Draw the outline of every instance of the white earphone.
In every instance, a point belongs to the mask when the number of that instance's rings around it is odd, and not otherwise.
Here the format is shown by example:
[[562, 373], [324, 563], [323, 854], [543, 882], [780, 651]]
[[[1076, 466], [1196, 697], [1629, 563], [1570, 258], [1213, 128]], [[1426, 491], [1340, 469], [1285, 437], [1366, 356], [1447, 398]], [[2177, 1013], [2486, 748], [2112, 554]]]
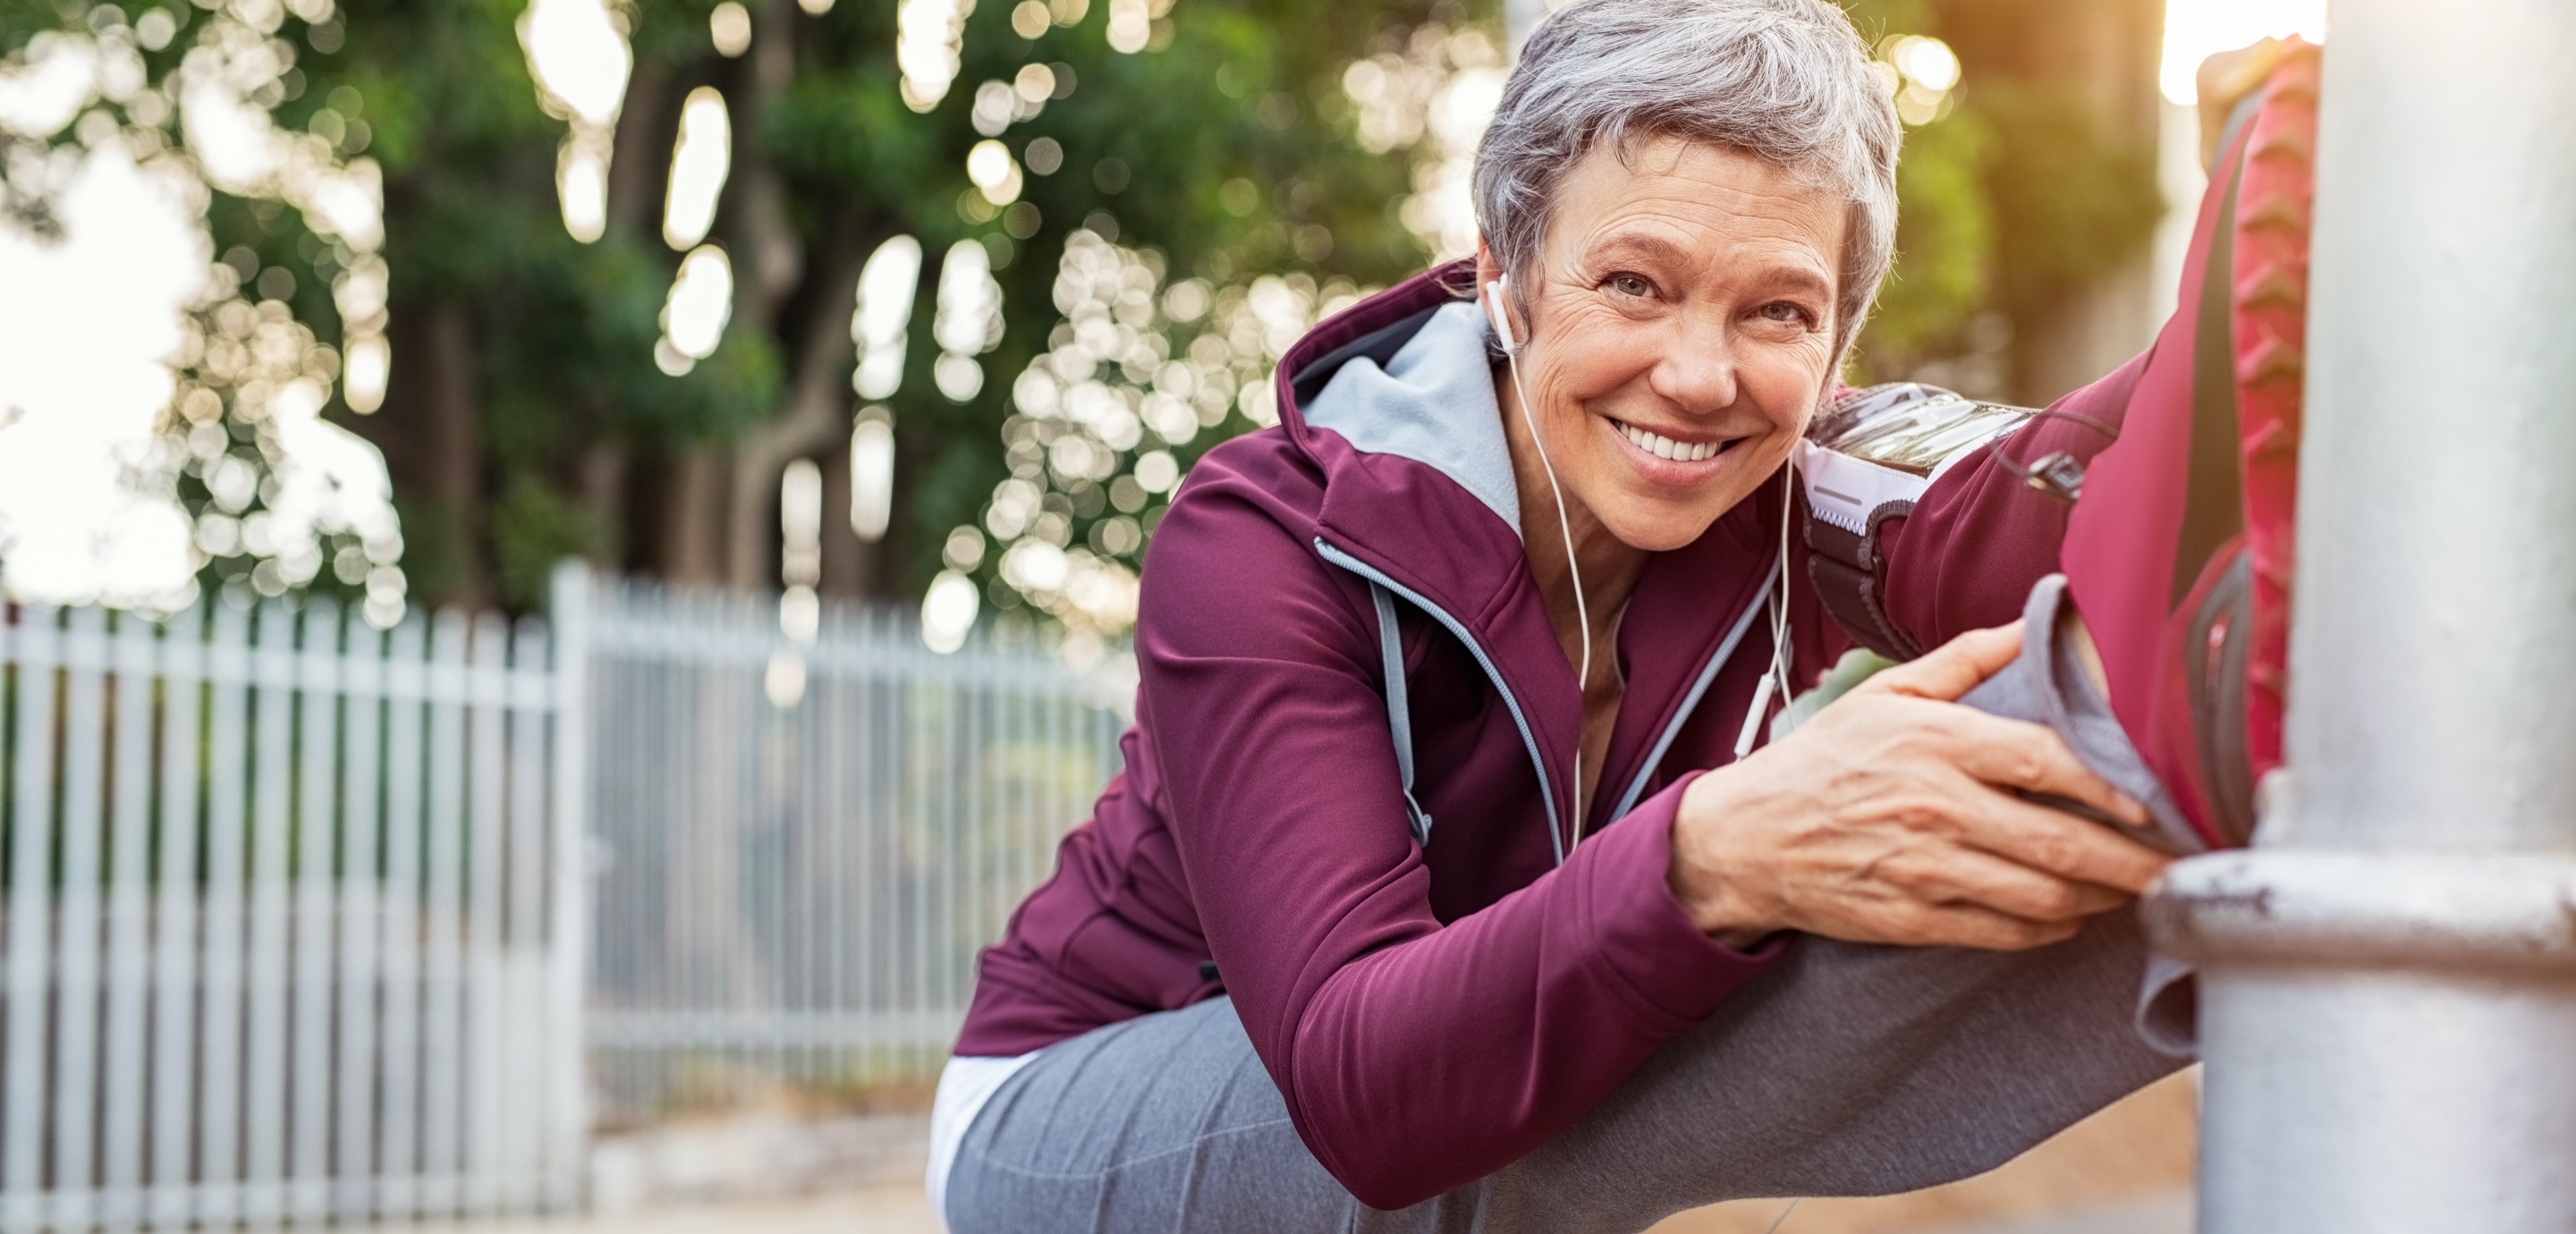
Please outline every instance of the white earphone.
[[[1584, 696], [1587, 690], [1592, 653], [1592, 637], [1588, 615], [1588, 603], [1581, 577], [1566, 504], [1517, 369], [1518, 340], [1510, 322], [1505, 299], [1508, 274], [1484, 284], [1482, 299], [1511, 372], [1515, 399], [1550, 486], [1557, 511], [1577, 607], [1581, 649], [1578, 668], [1578, 738], [1573, 763], [1572, 784], [1573, 842], [1580, 843], [1585, 803], [1581, 782], [1581, 738]], [[1558, 844], [1559, 861], [1571, 843]], [[1551, 819], [1552, 835], [1556, 823]]]
[[[1512, 374], [1515, 399], [1555, 499], [1581, 626], [1578, 697], [1588, 688], [1592, 643], [1586, 593], [1582, 583], [1565, 500], [1517, 369], [1517, 354], [1521, 344], [1512, 325], [1505, 299], [1508, 279], [1508, 274], [1484, 284], [1479, 296]], [[1750, 751], [1773, 696], [1787, 688], [1790, 675], [1788, 607], [1789, 528], [1794, 500], [1795, 458], [1784, 469], [1784, 493], [1778, 566], [1771, 589], [1773, 662], [1761, 680], [1744, 721], [1735, 749], [1735, 758], [1744, 758]], [[1580, 841], [1584, 806], [1581, 782], [1581, 752], [1579, 735], [1572, 778], [1575, 840]]]

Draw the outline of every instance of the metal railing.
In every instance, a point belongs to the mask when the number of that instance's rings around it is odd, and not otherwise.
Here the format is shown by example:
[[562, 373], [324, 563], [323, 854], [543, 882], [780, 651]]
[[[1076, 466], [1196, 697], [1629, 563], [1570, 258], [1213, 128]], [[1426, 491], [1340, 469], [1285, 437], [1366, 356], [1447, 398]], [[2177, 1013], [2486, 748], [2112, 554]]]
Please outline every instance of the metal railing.
[[979, 642], [952, 656], [928, 653], [907, 614], [856, 608], [826, 610], [810, 642], [782, 637], [776, 604], [762, 597], [604, 586], [593, 609], [598, 875], [591, 1037], [605, 1116], [622, 1122], [681, 1105], [736, 1101], [775, 1087], [845, 1089], [932, 1079], [971, 996], [974, 953], [998, 936], [1017, 900], [1047, 875], [1061, 834], [1083, 819], [1117, 761], [1116, 743], [1133, 685], [1112, 672], [1077, 677], [1038, 648], [1004, 649]]
[[161, 625], [95, 610], [17, 609], [0, 633], [5, 702], [6, 912], [0, 914], [0, 1229], [165, 1228], [526, 1209], [575, 1199], [583, 1169], [579, 1021], [581, 877], [561, 856], [579, 850], [556, 759], [566, 680], [551, 669], [545, 628], [451, 615], [381, 634], [322, 605], [195, 609]]
[[970, 995], [974, 962], [1112, 772], [1133, 675], [1073, 674], [1035, 647], [930, 655], [905, 616], [853, 608], [823, 611], [810, 639], [783, 638], [774, 600], [601, 583], [570, 567], [556, 578], [552, 626], [446, 614], [379, 633], [327, 606], [196, 609], [160, 623], [94, 610], [13, 609], [0, 616], [0, 1233], [397, 1219], [564, 1207], [580, 1201], [591, 1126], [768, 1094], [920, 1083], [934, 1076]]

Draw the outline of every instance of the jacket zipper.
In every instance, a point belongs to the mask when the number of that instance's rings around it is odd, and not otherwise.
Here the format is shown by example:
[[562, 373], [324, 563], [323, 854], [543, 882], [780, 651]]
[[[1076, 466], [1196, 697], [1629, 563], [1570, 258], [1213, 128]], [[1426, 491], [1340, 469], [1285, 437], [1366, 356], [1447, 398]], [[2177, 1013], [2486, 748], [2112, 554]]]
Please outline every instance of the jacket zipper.
[[[1502, 698], [1519, 731], [1540, 782], [1543, 803], [1549, 815], [1551, 843], [1557, 865], [1563, 865], [1566, 854], [1560, 823], [1556, 816], [1551, 785], [1543, 755], [1522, 710], [1497, 666], [1462, 622], [1421, 595], [1318, 537], [1313, 544], [1326, 561], [1390, 590], [1438, 621], [1464, 644]], [[1613, 823], [1631, 811], [1669, 747], [1742, 641], [1762, 607], [1762, 600], [1781, 579], [1775, 562], [1765, 584], [1748, 603], [1701, 672], [1610, 816]]]
[[1764, 587], [1757, 591], [1699, 675], [1673, 718], [1662, 733], [1611, 815], [1613, 823], [1631, 811], [1683, 725], [1689, 719], [1723, 667], [1727, 664], [1763, 607], [1763, 600], [1780, 581], [1780, 566], [1775, 562]]
[[1313, 543], [1324, 560], [1390, 590], [1438, 621], [1465, 645], [1502, 698], [1524, 742], [1540, 784], [1543, 805], [1548, 813], [1551, 843], [1556, 863], [1561, 866], [1566, 856], [1562, 827], [1555, 810], [1551, 781], [1539, 745], [1523, 711], [1495, 663], [1462, 622], [1415, 591], [1335, 547], [1319, 536]]

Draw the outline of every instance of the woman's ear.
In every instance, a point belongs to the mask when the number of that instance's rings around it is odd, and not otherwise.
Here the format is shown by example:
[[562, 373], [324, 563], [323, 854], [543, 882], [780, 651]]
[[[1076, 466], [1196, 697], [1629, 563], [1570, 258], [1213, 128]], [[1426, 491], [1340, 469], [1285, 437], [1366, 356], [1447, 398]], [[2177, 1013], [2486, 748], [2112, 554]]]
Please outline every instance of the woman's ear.
[[1487, 243], [1480, 237], [1477, 245], [1474, 294], [1478, 304], [1487, 315], [1507, 354], [1514, 353], [1527, 338], [1525, 301], [1509, 283], [1507, 275]]

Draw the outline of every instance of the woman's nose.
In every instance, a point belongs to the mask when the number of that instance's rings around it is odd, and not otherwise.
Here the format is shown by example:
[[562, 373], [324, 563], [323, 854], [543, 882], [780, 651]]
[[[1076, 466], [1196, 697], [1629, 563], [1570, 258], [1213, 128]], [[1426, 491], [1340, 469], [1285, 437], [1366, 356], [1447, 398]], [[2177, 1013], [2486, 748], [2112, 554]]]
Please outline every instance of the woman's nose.
[[1728, 330], [1722, 322], [1685, 322], [1655, 370], [1652, 382], [1655, 392], [1687, 414], [1712, 414], [1731, 406], [1738, 400], [1737, 364]]

